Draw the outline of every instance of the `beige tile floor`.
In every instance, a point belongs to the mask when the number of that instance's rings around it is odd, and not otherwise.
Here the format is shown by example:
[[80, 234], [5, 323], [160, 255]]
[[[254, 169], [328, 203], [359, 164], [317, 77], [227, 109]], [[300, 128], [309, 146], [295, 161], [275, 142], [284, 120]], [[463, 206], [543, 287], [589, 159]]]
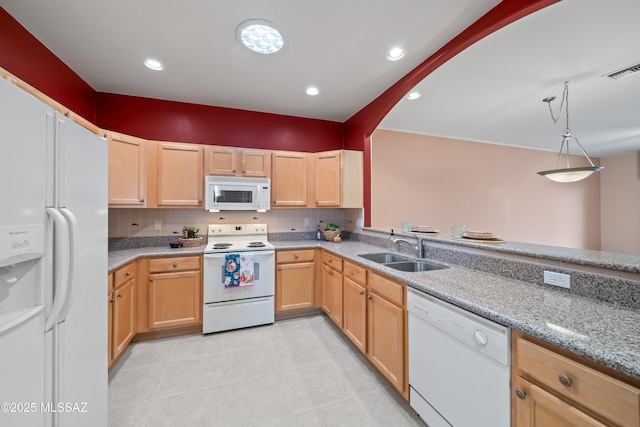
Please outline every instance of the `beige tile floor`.
[[138, 426], [151, 427], [170, 426], [332, 426], [424, 426], [415, 413], [386, 383], [359, 352], [323, 314], [311, 317], [281, 321], [271, 325], [207, 335], [197, 335], [132, 344], [109, 374], [109, 427]]

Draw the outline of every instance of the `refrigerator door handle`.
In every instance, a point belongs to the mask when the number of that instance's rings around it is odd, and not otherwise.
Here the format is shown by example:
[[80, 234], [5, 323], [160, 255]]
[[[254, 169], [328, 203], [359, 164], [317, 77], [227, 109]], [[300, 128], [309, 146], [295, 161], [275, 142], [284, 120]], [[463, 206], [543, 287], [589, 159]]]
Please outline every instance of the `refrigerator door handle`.
[[54, 250], [56, 255], [54, 267], [54, 279], [53, 283], [54, 289], [54, 298], [51, 311], [45, 323], [45, 331], [51, 330], [56, 323], [59, 315], [63, 308], [67, 295], [69, 282], [69, 268], [70, 244], [69, 240], [70, 236], [69, 227], [68, 223], [64, 216], [55, 208], [46, 208], [47, 214], [53, 219], [54, 227]]
[[58, 317], [58, 323], [63, 322], [68, 314], [72, 304], [75, 286], [75, 275], [78, 258], [77, 241], [77, 235], [78, 225], [76, 216], [67, 208], [61, 208], [60, 211], [67, 221], [69, 228], [69, 247], [68, 280], [67, 278], [68, 286], [63, 307]]

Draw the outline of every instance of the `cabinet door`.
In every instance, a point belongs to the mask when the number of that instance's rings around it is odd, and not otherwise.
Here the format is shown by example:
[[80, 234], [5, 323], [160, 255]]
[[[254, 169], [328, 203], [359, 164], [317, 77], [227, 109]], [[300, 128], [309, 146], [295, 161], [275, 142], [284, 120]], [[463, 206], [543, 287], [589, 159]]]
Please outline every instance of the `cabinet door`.
[[158, 206], [186, 206], [201, 207], [203, 196], [203, 147], [187, 144], [160, 143], [157, 151], [158, 163], [157, 202]]
[[370, 361], [400, 393], [404, 393], [405, 384], [404, 365], [405, 357], [404, 353], [405, 345], [404, 339], [405, 321], [404, 309], [390, 302], [373, 292], [369, 292], [368, 299], [368, 355]]
[[269, 151], [261, 150], [245, 150], [247, 149], [241, 151], [241, 172], [242, 176], [251, 177], [260, 177], [271, 178], [271, 157]]
[[145, 162], [145, 149], [144, 140], [132, 137], [110, 134], [108, 136], [108, 200], [109, 206], [140, 206], [144, 205], [145, 199], [146, 177]]
[[515, 405], [516, 417], [515, 426], [520, 427], [604, 427], [605, 425], [587, 415], [570, 404], [547, 392], [541, 388], [517, 376], [515, 384], [517, 395], [513, 397], [513, 404]]
[[185, 272], [149, 274], [149, 328], [153, 330], [178, 326], [196, 325], [201, 322], [202, 301], [200, 271], [187, 271]]
[[343, 333], [364, 353], [366, 353], [366, 307], [367, 303], [366, 288], [346, 277], [343, 278], [344, 294]]
[[338, 327], [342, 328], [342, 312], [343, 308], [342, 295], [342, 274], [326, 265], [323, 264], [323, 300], [322, 307], [325, 312], [333, 321]]
[[271, 193], [272, 205], [275, 207], [304, 207], [307, 203], [307, 157], [306, 153], [285, 152], [272, 152], [272, 170]]
[[133, 278], [127, 281], [114, 291], [113, 314], [113, 359], [115, 360], [124, 350], [135, 334], [136, 327], [135, 322], [135, 281]]
[[341, 151], [330, 151], [332, 152], [319, 153], [315, 154], [315, 205], [321, 207], [337, 207], [341, 206], [342, 192], [342, 158]]
[[235, 148], [212, 146], [206, 147], [207, 155], [207, 160], [206, 175], [231, 176], [236, 176], [237, 158], [237, 151]]
[[314, 268], [315, 264], [312, 262], [301, 262], [303, 263], [281, 264], [277, 265], [276, 280], [276, 311], [280, 312], [314, 307]]

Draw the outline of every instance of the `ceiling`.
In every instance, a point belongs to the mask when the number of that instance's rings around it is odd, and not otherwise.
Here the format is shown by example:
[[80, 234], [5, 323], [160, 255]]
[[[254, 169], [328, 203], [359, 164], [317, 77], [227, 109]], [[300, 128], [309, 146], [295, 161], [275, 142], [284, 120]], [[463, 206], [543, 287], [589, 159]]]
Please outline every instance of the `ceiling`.
[[[97, 91], [100, 91], [344, 122], [499, 2], [498, 0], [395, 0], [361, 0], [312, 2], [307, 0], [254, 0], [232, 1], [191, 0], [183, 3], [167, 0], [108, 1], [42, 0], [0, 0], [0, 5]], [[554, 126], [543, 98], [561, 93], [564, 80], [571, 80], [571, 128], [590, 155], [603, 156], [640, 150], [640, 75], [616, 81], [599, 76], [640, 62], [640, 25], [640, 2], [636, 0], [564, 0], [498, 31], [464, 51], [426, 78], [416, 89], [423, 94], [417, 101], [402, 100], [382, 122], [381, 128], [548, 150], [558, 150], [564, 125], [562, 121]], [[286, 32], [289, 44], [279, 53], [260, 56], [244, 48], [236, 38], [236, 27], [251, 17], [271, 20]], [[142, 65], [149, 56], [164, 62], [165, 71], [153, 72]], [[406, 48], [407, 54], [399, 61], [388, 61], [385, 54], [395, 46]], [[311, 97], [304, 93], [309, 85], [317, 86], [321, 94]]]

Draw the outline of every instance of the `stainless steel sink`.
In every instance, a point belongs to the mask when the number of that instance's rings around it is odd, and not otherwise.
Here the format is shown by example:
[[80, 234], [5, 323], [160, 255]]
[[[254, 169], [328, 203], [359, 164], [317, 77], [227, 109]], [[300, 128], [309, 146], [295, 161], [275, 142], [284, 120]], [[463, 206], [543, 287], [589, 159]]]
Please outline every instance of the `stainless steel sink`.
[[397, 270], [408, 272], [419, 272], [436, 270], [449, 268], [447, 266], [424, 261], [417, 260], [419, 261], [411, 261], [399, 262], [385, 263], [384, 265]]
[[363, 254], [359, 256], [371, 261], [384, 264], [402, 261], [408, 261], [408, 258], [394, 253], [370, 253], [368, 254]]

